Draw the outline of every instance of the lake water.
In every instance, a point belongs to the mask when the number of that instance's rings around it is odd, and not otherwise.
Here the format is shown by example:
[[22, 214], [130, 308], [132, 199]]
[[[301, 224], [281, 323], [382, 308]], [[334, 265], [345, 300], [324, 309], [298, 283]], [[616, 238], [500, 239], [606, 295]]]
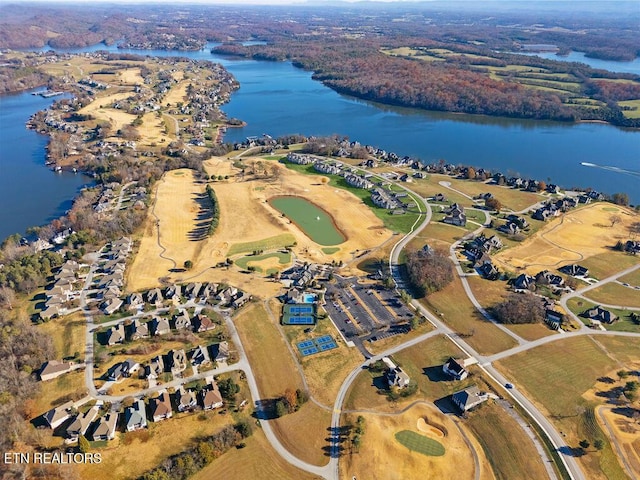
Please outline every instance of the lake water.
[[43, 98], [27, 92], [15, 95], [0, 96], [0, 206], [0, 241], [13, 233], [23, 233], [28, 227], [43, 224], [65, 213], [71, 206], [72, 200], [84, 185], [91, 180], [84, 175], [69, 173], [54, 173], [49, 169], [44, 167], [47, 137], [26, 128], [25, 124], [32, 114], [51, 105], [56, 98]]
[[[471, 165], [553, 182], [565, 187], [590, 187], [608, 193], [626, 191], [634, 203], [640, 203], [640, 133], [598, 123], [570, 124], [431, 112], [375, 104], [339, 94], [311, 79], [311, 73], [283, 63], [233, 59], [210, 54], [211, 43], [203, 51], [189, 52], [124, 50], [100, 45], [70, 51], [79, 53], [99, 50], [160, 56], [179, 56], [221, 62], [238, 80], [242, 87], [222, 109], [231, 117], [237, 117], [247, 122], [246, 128], [229, 128], [225, 140], [234, 141], [265, 133], [275, 136], [294, 133], [309, 135], [346, 134], [350, 139], [429, 162], [442, 159], [450, 163]], [[10, 140], [18, 135], [2, 132], [0, 175], [0, 205], [30, 205], [32, 216], [25, 222], [21, 215], [10, 214], [0, 226], [0, 236], [22, 230], [28, 225], [41, 224], [65, 206], [53, 195], [62, 189], [69, 200], [83, 180], [79, 177], [58, 176], [41, 167], [39, 175], [47, 176], [48, 182], [37, 190], [28, 186], [37, 175], [26, 168], [27, 163], [43, 165], [45, 138], [24, 129], [24, 123], [30, 115], [51, 101], [28, 95], [2, 98], [2, 112], [8, 109], [13, 97], [18, 114], [11, 122], [24, 136], [21, 149], [11, 147]], [[575, 52], [566, 60], [575, 60], [614, 71], [625, 71], [640, 66], [640, 59], [633, 62], [613, 62], [586, 58]], [[4, 159], [24, 168], [14, 168], [5, 174]], [[18, 150], [30, 151], [28, 158], [20, 160]], [[14, 187], [11, 194], [3, 185], [10, 180]], [[40, 198], [41, 202], [36, 206], [34, 198]]]
[[528, 53], [525, 55], [532, 55], [551, 60], [584, 63], [592, 67], [592, 68], [609, 70], [613, 72], [630, 73], [640, 75], [640, 56], [632, 61], [610, 61], [586, 57], [584, 52], [579, 52], [571, 51], [568, 55], [560, 56], [552, 52]]

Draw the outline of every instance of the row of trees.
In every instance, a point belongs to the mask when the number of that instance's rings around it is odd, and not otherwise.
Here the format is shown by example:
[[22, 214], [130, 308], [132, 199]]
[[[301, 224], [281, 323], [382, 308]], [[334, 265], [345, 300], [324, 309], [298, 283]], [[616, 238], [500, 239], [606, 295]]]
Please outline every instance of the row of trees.
[[207, 236], [212, 236], [219, 224], [220, 214], [220, 209], [216, 194], [213, 188], [209, 185], [207, 185], [206, 190], [207, 195], [211, 202], [212, 213], [211, 222], [208, 228]]

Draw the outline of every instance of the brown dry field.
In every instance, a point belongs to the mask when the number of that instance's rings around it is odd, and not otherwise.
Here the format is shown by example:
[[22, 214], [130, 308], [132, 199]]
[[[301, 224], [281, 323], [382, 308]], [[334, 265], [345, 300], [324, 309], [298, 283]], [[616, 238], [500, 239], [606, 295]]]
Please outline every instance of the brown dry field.
[[627, 287], [615, 282], [609, 282], [593, 290], [588, 291], [584, 295], [584, 297], [596, 303], [602, 303], [612, 305], [618, 305], [635, 308], [640, 308], [640, 292], [631, 287]]
[[115, 93], [110, 95], [98, 97], [92, 102], [77, 112], [80, 114], [91, 114], [99, 120], [110, 121], [113, 133], [114, 132], [126, 125], [130, 125], [136, 118], [136, 116], [123, 111], [106, 107], [111, 103], [128, 98], [132, 95], [129, 91], [123, 93]]
[[261, 430], [256, 429], [253, 435], [245, 441], [246, 447], [242, 449], [232, 449], [214, 461], [192, 477], [192, 480], [210, 480], [215, 477], [227, 480], [244, 480], [248, 479], [257, 480], [318, 480], [316, 476], [298, 469], [284, 460], [274, 451]]
[[184, 102], [186, 95], [187, 82], [182, 82], [177, 85], [173, 86], [165, 96], [162, 102], [165, 106], [168, 102], [173, 105], [179, 102]]
[[[516, 247], [501, 252], [491, 257], [496, 264], [504, 269], [534, 274], [544, 269], [556, 269], [567, 264], [579, 262], [587, 258], [604, 253], [611, 253], [609, 248], [616, 244], [618, 240], [627, 240], [627, 228], [639, 219], [640, 215], [628, 209], [603, 202], [587, 206], [570, 212], [549, 222], [545, 227]], [[622, 222], [612, 228], [609, 218], [612, 214], [620, 215]]]
[[[203, 192], [203, 186], [195, 184], [193, 171], [185, 169], [167, 172], [158, 183], [155, 190], [155, 202], [149, 213], [139, 250], [128, 272], [127, 288], [133, 292], [158, 285], [159, 278], [170, 275], [169, 269], [182, 266], [185, 261], [193, 258], [198, 248], [203, 243], [189, 239], [189, 232], [195, 228], [198, 208], [195, 197]], [[158, 229], [160, 242], [163, 247], [158, 246]], [[154, 215], [159, 219], [157, 225]]]
[[323, 409], [309, 401], [296, 412], [271, 421], [272, 427], [285, 448], [295, 456], [306, 462], [319, 466], [326, 465], [329, 459], [323, 449], [329, 445], [327, 441], [331, 424], [331, 410]]
[[[640, 478], [640, 425], [633, 420], [625, 416], [613, 413], [611, 408], [601, 406], [596, 408], [596, 418], [603, 432], [609, 435], [609, 429], [604, 426], [600, 417], [600, 413], [604, 416], [607, 426], [613, 431], [613, 435], [622, 452], [627, 464], [632, 469], [635, 478]], [[614, 452], [618, 455], [618, 451], [614, 448]]]
[[[342, 479], [359, 478], [393, 480], [473, 478], [475, 469], [472, 454], [458, 430], [451, 420], [432, 407], [424, 404], [417, 404], [402, 414], [391, 416], [366, 413], [361, 415], [365, 418], [365, 432], [359, 452], [344, 456], [341, 462]], [[445, 439], [435, 435], [429, 437], [445, 445], [445, 454], [440, 457], [432, 457], [410, 451], [395, 440], [394, 434], [405, 429], [426, 435], [418, 430], [418, 418], [427, 417], [429, 421], [443, 426], [447, 433]], [[349, 421], [355, 421], [354, 417]]]
[[[238, 268], [210, 268], [226, 259], [229, 249], [234, 243], [258, 241], [285, 233], [292, 233], [297, 243], [294, 252], [297, 258], [305, 261], [325, 263], [334, 260], [351, 260], [356, 250], [372, 249], [388, 240], [393, 235], [372, 212], [349, 192], [318, 183], [318, 177], [303, 175], [279, 166], [281, 181], [272, 182], [268, 180], [236, 181], [230, 159], [214, 158], [204, 163], [208, 173], [218, 175], [230, 175], [229, 182], [212, 183], [220, 206], [220, 222], [214, 236], [198, 241], [191, 241], [186, 234], [195, 226], [196, 205], [191, 196], [204, 190], [202, 186], [193, 184], [192, 175], [176, 177], [175, 172], [168, 172], [157, 187], [155, 213], [160, 220], [160, 241], [166, 249], [164, 256], [173, 259], [180, 268], [187, 259], [193, 261], [193, 268], [188, 272], [171, 273], [172, 262], [159, 257], [161, 250], [157, 243], [157, 228], [154, 216], [150, 211], [142, 239], [140, 249], [129, 272], [128, 290], [139, 290], [157, 285], [160, 277], [169, 277], [172, 281], [187, 280], [226, 282], [264, 298], [275, 296], [282, 286], [259, 275], [248, 275], [240, 272]], [[311, 240], [267, 203], [266, 199], [278, 195], [299, 195], [318, 205], [330, 214], [347, 239], [335, 254], [329, 255], [322, 252], [322, 247]]]
[[119, 75], [121, 83], [133, 85], [138, 85], [136, 84], [143, 85], [145, 80], [141, 77], [139, 68], [133, 68], [131, 69], [127, 69], [119, 71]]

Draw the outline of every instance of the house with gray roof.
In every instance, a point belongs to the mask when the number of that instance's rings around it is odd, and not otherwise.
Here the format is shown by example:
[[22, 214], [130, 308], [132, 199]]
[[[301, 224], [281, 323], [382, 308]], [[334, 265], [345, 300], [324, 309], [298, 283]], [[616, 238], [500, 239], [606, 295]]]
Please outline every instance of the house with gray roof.
[[56, 360], [51, 360], [44, 363], [41, 368], [39, 374], [41, 381], [45, 381], [50, 380], [56, 378], [61, 375], [67, 373], [71, 371], [74, 364], [74, 362], [63, 362]]
[[98, 413], [99, 407], [94, 405], [86, 413], [82, 414], [78, 414], [68, 427], [67, 426], [66, 433], [66, 437], [72, 441], [77, 441], [80, 435], [85, 435], [90, 425], [94, 420]]
[[125, 409], [125, 427], [128, 433], [129, 432], [141, 429], [147, 427], [146, 410], [144, 401], [140, 399], [135, 401], [133, 405]]
[[172, 374], [176, 374], [181, 372], [185, 370], [187, 366], [187, 359], [186, 354], [184, 349], [170, 350], [167, 356], [167, 361], [165, 365], [170, 370]]
[[447, 362], [443, 365], [443, 372], [455, 380], [461, 380], [465, 379], [468, 375], [468, 373], [464, 366], [452, 357], [450, 357]]
[[110, 315], [114, 313], [119, 310], [123, 306], [123, 301], [119, 298], [115, 297], [109, 299], [105, 301], [101, 304], [101, 309], [105, 314]]
[[59, 426], [69, 419], [71, 414], [71, 410], [75, 404], [71, 401], [65, 403], [46, 412], [43, 416], [44, 419], [51, 429], [55, 430]]
[[212, 363], [211, 362], [210, 356], [206, 346], [199, 346], [191, 351], [190, 360], [193, 366], [198, 367]]
[[463, 413], [468, 411], [486, 401], [489, 399], [488, 393], [481, 391], [477, 386], [473, 385], [473, 386], [457, 392], [453, 394], [452, 399], [454, 403], [458, 406]]
[[115, 437], [115, 433], [119, 414], [116, 412], [110, 412], [99, 418], [95, 425], [94, 429], [92, 433], [92, 439], [95, 441], [104, 441], [113, 440]]
[[145, 375], [147, 379], [157, 379], [165, 370], [164, 360], [162, 355], [158, 355], [152, 359], [145, 369]]
[[151, 329], [154, 336], [162, 335], [170, 333], [170, 327], [168, 319], [161, 317], [154, 317], [151, 322]]
[[106, 334], [106, 341], [107, 345], [114, 345], [118, 343], [122, 343], [125, 338], [125, 331], [123, 322], [118, 324], [110, 327]]
[[175, 329], [179, 330], [184, 329], [192, 329], [192, 322], [186, 310], [181, 308], [178, 313], [174, 318]]

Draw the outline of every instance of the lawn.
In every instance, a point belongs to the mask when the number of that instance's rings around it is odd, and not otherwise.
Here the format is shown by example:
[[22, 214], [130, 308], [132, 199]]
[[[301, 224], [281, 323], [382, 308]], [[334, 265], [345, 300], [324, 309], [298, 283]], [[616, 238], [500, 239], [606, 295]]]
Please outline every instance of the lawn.
[[637, 270], [618, 279], [621, 282], [628, 283], [633, 286], [639, 286], [640, 284], [640, 269], [637, 269]]
[[445, 454], [445, 448], [441, 443], [418, 433], [406, 430], [395, 433], [395, 439], [401, 444], [410, 450], [420, 453], [427, 456], [441, 456]]
[[[604, 349], [605, 342], [612, 344], [609, 338], [580, 336], [547, 344], [497, 362], [496, 366], [508, 376], [514, 379], [516, 384], [525, 391], [528, 397], [538, 404], [546, 415], [566, 437], [567, 445], [575, 448], [588, 432], [585, 431], [585, 412], [594, 406], [593, 401], [585, 399], [584, 394], [594, 386], [599, 378], [611, 374], [621, 367], [614, 350]], [[587, 471], [587, 477], [596, 479], [605, 478], [625, 478], [618, 463], [611, 460], [606, 448], [600, 453], [589, 451], [588, 455], [580, 456], [580, 460]], [[604, 403], [605, 399], [601, 397], [595, 397], [599, 403]]]
[[543, 463], [536, 451], [532, 441], [517, 422], [502, 407], [495, 403], [491, 402], [485, 404], [470, 414], [465, 424], [473, 433], [482, 446], [483, 450], [491, 465], [496, 479], [500, 480], [521, 479], [527, 478], [536, 479], [547, 478], [547, 474]]
[[635, 307], [640, 308], [640, 291], [627, 287], [615, 282], [609, 282], [595, 289], [589, 291], [584, 294], [584, 297], [597, 303], [630, 307]]
[[617, 102], [619, 106], [625, 108], [630, 108], [627, 110], [623, 110], [624, 116], [628, 118], [640, 118], [640, 98], [635, 100], [630, 100]]
[[260, 429], [256, 429], [255, 433], [245, 441], [245, 449], [232, 449], [214, 461], [191, 478], [195, 480], [209, 480], [213, 478], [223, 478], [229, 480], [271, 480], [275, 479], [290, 480], [318, 480], [316, 476], [298, 469], [287, 462], [275, 452]]
[[35, 404], [34, 409], [38, 414], [43, 413], [71, 399], [79, 399], [85, 396], [87, 392], [85, 384], [84, 370], [80, 369], [75, 371], [62, 375], [54, 379], [43, 382], [39, 382], [40, 387], [40, 391], [38, 395], [35, 399]]
[[[618, 316], [618, 320], [610, 325], [604, 325], [607, 330], [613, 331], [640, 332], [640, 325], [633, 322], [630, 316], [630, 311], [621, 309], [608, 308], [605, 308]], [[585, 311], [596, 306], [597, 304], [586, 300], [582, 298], [575, 297], [568, 300], [567, 303], [568, 308], [575, 314], [579, 316], [580, 320], [587, 325], [590, 325], [590, 321], [587, 319], [580, 316]]]
[[[640, 263], [640, 258], [636, 256], [630, 255], [612, 250], [612, 251], [599, 254], [588, 258], [579, 262], [579, 264], [589, 269], [589, 275], [595, 278], [603, 279], [632, 266]], [[640, 270], [636, 270], [635, 274], [640, 276]], [[620, 281], [629, 281], [621, 278]], [[637, 282], [640, 284], [640, 280]]]
[[394, 360], [398, 362], [411, 378], [418, 385], [419, 393], [409, 397], [405, 400], [400, 400], [396, 406], [387, 401], [386, 396], [377, 393], [377, 389], [384, 385], [382, 373], [375, 373], [369, 370], [365, 370], [360, 373], [354, 382], [345, 401], [345, 410], [370, 409], [389, 411], [421, 398], [432, 401], [445, 397], [471, 384], [473, 380], [466, 380], [459, 382], [449, 380], [442, 371], [442, 365], [449, 357], [464, 358], [463, 354], [453, 343], [443, 336], [436, 336], [393, 355]]
[[283, 234], [252, 242], [235, 243], [230, 246], [228, 253], [229, 256], [233, 256], [242, 253], [249, 253], [260, 250], [270, 250], [282, 248], [289, 246], [295, 243], [295, 237], [289, 233], [285, 233]]
[[482, 354], [493, 354], [513, 347], [517, 344], [514, 339], [483, 318], [467, 297], [460, 280], [456, 275], [452, 283], [439, 292], [430, 295], [419, 301], [437, 315], [452, 328], [459, 333], [468, 336], [465, 340], [476, 350]]

